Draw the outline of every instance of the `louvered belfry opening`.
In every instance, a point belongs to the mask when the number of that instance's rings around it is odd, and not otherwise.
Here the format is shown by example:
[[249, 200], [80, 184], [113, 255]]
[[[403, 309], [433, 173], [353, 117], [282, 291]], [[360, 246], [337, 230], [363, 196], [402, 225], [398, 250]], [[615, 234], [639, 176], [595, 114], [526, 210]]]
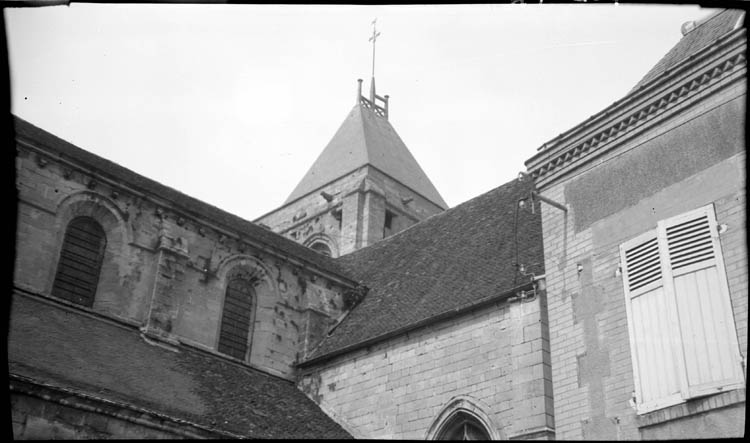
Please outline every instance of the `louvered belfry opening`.
[[100, 224], [90, 217], [77, 217], [69, 223], [64, 238], [56, 275], [52, 290], [52, 295], [87, 307], [93, 306], [95, 296], [106, 245], [106, 235]]
[[244, 361], [247, 354], [250, 328], [252, 322], [253, 300], [254, 293], [251, 282], [245, 278], [238, 277], [230, 280], [227, 285], [226, 293], [222, 317], [218, 348], [219, 352]]

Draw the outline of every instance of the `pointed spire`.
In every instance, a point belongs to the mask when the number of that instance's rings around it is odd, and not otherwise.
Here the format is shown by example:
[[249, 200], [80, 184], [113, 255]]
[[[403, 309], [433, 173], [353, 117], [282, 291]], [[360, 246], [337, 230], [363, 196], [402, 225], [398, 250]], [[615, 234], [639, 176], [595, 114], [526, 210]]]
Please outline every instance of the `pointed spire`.
[[354, 107], [308, 171], [289, 196], [284, 204], [288, 204], [307, 195], [314, 194], [318, 199], [320, 190], [326, 185], [342, 178], [366, 165], [370, 165], [440, 207], [447, 208], [446, 203], [387, 119], [374, 108], [369, 105], [369, 99], [360, 96], [360, 102]]

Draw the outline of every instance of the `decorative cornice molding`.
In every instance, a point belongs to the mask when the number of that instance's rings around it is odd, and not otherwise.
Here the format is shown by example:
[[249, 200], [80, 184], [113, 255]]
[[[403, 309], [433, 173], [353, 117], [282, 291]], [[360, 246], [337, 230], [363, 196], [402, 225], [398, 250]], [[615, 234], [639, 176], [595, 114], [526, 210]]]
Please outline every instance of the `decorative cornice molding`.
[[[288, 253], [273, 245], [251, 236], [247, 232], [226, 226], [223, 222], [211, 219], [206, 216], [167, 200], [147, 189], [136, 189], [130, 183], [126, 183], [107, 172], [99, 170], [82, 160], [70, 158], [60, 153], [59, 149], [45, 145], [25, 136], [16, 134], [15, 140], [17, 149], [31, 152], [44, 157], [44, 167], [56, 163], [62, 167], [77, 171], [87, 177], [92, 177], [114, 190], [120, 195], [128, 193], [149, 203], [166, 215], [175, 220], [178, 225], [177, 220], [190, 219], [198, 232], [207, 230], [218, 240], [222, 236], [230, 238], [243, 248], [252, 248], [266, 253], [276, 258], [308, 268], [312, 269], [320, 275], [348, 287], [356, 287], [356, 282], [350, 277], [322, 267], [314, 262], [298, 256], [292, 256]], [[54, 209], [33, 205], [37, 208], [46, 212], [54, 213]], [[188, 196], [202, 204], [206, 203]]]
[[[731, 75], [746, 67], [747, 60], [744, 51], [739, 52], [735, 50], [746, 45], [744, 38], [741, 46], [733, 48], [723, 58], [719, 58], [696, 73], [685, 77], [682, 81], [673, 83], [673, 87], [638, 106], [630, 104], [631, 109], [624, 108], [617, 114], [625, 114], [624, 117], [614, 118], [601, 128], [578, 139], [561, 145], [561, 149], [551, 152], [552, 148], [543, 150], [526, 162], [527, 168], [533, 179], [540, 179], [569, 164], [579, 161], [595, 152], [599, 154], [611, 148], [626, 135], [632, 135], [634, 130], [641, 129], [644, 125], [697, 95]], [[627, 99], [613, 103], [613, 105], [599, 113], [599, 116], [611, 116], [615, 113], [612, 108], [622, 106]], [[593, 117], [570, 131], [570, 134], [579, 131], [583, 132], [595, 117]], [[656, 79], [647, 85], [647, 89], [660, 82]], [[648, 91], [652, 94], [658, 90]]]

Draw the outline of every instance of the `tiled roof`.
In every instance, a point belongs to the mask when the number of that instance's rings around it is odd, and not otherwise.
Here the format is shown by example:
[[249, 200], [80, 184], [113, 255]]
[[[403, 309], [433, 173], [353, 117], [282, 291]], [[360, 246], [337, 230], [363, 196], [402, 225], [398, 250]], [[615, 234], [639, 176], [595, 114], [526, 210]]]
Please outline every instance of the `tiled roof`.
[[256, 241], [274, 250], [300, 259], [321, 269], [345, 278], [345, 275], [339, 266], [330, 258], [317, 253], [280, 235], [209, 204], [203, 202], [134, 172], [117, 164], [82, 149], [14, 115], [14, 125], [17, 138], [25, 139], [38, 146], [46, 148], [58, 153], [63, 158], [82, 163], [97, 172], [127, 186], [170, 202], [187, 213], [204, 219]]
[[8, 344], [9, 372], [46, 384], [117, 402], [128, 404], [202, 426], [252, 438], [350, 438], [349, 434], [327, 416], [291, 382], [185, 347], [176, 352], [148, 344], [140, 338], [138, 330], [87, 315], [72, 309], [61, 308], [26, 296], [16, 296], [13, 303]]
[[289, 203], [365, 165], [370, 164], [442, 208], [449, 207], [396, 132], [392, 125], [384, 118], [376, 116], [373, 111], [357, 104], [350, 112], [329, 143], [290, 195], [285, 203]]
[[530, 279], [517, 273], [515, 263], [525, 264], [527, 271], [539, 275], [544, 273], [541, 221], [538, 201], [533, 215], [528, 208], [516, 210], [520, 198], [528, 198], [534, 188], [530, 180], [522, 182], [514, 180], [447, 211], [434, 216], [393, 236], [338, 259], [348, 271], [370, 289], [364, 298], [322, 343], [308, 361], [347, 349], [353, 349], [359, 344], [441, 315], [511, 291]]
[[744, 10], [722, 10], [696, 23], [696, 27], [687, 34], [683, 36], [677, 44], [643, 77], [633, 89], [635, 90], [660, 76], [680, 62], [710, 45], [718, 38], [733, 30], [739, 24], [741, 26], [744, 19]]

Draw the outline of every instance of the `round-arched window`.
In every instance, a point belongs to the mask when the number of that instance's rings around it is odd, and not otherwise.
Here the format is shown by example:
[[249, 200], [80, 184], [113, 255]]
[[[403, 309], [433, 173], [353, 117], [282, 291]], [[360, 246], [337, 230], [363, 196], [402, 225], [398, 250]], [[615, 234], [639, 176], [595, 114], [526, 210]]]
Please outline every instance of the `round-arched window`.
[[332, 256], [332, 252], [330, 248], [327, 244], [318, 241], [309, 246], [311, 247], [310, 248], [321, 254], [328, 256]]
[[93, 218], [86, 216], [81, 216], [73, 219], [67, 226], [62, 245], [56, 274], [52, 289], [52, 295], [88, 307], [93, 306], [95, 296], [107, 241], [105, 233], [101, 225]]

